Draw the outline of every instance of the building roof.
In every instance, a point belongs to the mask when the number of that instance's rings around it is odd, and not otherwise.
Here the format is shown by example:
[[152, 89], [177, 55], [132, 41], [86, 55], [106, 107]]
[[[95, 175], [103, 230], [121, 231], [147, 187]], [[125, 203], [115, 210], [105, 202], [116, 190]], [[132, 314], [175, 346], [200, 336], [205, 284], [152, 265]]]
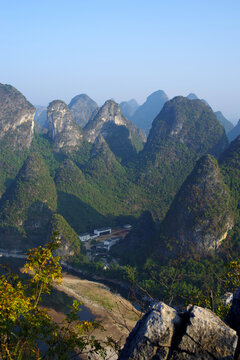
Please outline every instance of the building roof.
[[110, 230], [112, 229], [109, 227], [104, 227], [102, 228], [93, 230], [95, 231], [99, 231], [100, 232]]

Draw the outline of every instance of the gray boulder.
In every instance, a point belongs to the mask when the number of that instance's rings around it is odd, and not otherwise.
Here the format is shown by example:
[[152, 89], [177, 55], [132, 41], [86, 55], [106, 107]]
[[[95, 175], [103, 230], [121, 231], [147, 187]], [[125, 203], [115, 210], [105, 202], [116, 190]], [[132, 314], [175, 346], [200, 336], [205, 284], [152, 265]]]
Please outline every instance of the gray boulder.
[[184, 353], [193, 354], [193, 358], [202, 359], [232, 359], [237, 345], [237, 336], [235, 331], [227, 326], [224, 322], [211, 311], [208, 309], [194, 306], [189, 309], [189, 320], [185, 331], [178, 346], [179, 351]]
[[237, 344], [237, 332], [229, 327], [210, 310], [195, 306], [189, 306], [187, 310], [182, 312], [174, 309], [161, 302], [156, 305], [148, 312], [144, 316], [137, 324], [127, 339], [124, 347], [119, 357], [119, 360], [145, 360], [156, 359], [160, 360], [193, 359], [234, 359], [234, 355]]

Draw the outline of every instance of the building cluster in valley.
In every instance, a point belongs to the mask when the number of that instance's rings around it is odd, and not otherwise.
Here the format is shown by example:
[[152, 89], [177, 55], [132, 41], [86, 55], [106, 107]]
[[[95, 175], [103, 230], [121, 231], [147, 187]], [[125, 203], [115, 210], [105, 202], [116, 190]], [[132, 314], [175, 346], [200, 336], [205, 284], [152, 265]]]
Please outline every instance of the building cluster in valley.
[[93, 233], [87, 233], [79, 234], [79, 238], [81, 242], [85, 243], [85, 247], [90, 258], [92, 258], [93, 254], [96, 255], [104, 254], [108, 253], [113, 245], [115, 245], [126, 236], [126, 235], [132, 228], [131, 224], [127, 224], [123, 226], [116, 229], [112, 229], [111, 227], [106, 227], [102, 228], [94, 229]]

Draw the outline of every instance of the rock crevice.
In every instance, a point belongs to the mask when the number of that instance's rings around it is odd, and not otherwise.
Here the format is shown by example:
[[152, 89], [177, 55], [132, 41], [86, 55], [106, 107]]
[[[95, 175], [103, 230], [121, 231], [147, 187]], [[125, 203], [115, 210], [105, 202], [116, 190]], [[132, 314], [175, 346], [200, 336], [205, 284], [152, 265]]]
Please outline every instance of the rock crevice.
[[144, 315], [130, 334], [120, 355], [118, 360], [142, 360], [149, 359], [167, 360], [210, 359], [233, 359], [237, 344], [237, 336], [236, 331], [227, 326], [224, 322], [208, 309], [203, 308], [196, 306], [189, 306], [186, 311], [178, 311], [160, 302]]

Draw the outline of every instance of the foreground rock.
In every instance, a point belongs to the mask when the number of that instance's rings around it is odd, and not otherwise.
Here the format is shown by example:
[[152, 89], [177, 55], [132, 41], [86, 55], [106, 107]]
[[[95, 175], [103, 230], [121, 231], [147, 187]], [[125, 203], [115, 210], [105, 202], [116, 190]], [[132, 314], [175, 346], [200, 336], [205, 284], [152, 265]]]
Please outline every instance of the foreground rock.
[[189, 306], [187, 310], [183, 312], [179, 312], [161, 302], [156, 305], [148, 312], [144, 316], [137, 324], [127, 339], [126, 343], [119, 357], [119, 360], [125, 360], [129, 359], [134, 360], [159, 359], [157, 360], [206, 359], [234, 359], [234, 355], [237, 344], [237, 335], [235, 331], [229, 327], [211, 311], [197, 306]]

